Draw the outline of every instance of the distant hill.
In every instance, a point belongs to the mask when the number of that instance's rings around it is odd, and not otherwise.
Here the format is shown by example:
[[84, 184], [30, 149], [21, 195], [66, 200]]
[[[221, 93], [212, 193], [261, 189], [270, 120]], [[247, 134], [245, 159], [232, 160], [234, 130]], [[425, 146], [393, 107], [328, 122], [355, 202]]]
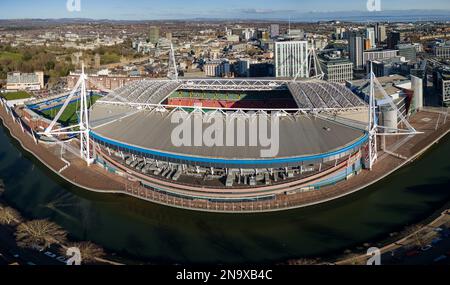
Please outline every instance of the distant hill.
[[67, 18], [59, 19], [0, 19], [0, 26], [40, 26], [60, 24], [106, 23], [142, 23], [152, 21], [172, 21], [177, 20], [181, 21], [185, 20], [196, 21], [222, 21], [227, 20], [250, 21], [262, 21], [267, 20], [288, 21], [289, 17], [294, 22], [306, 22], [329, 21], [334, 20], [352, 22], [373, 22], [378, 21], [401, 22], [432, 21], [450, 21], [450, 10], [396, 10], [375, 12], [361, 11], [316, 12], [284, 11], [262, 12], [250, 10], [246, 10], [235, 13], [231, 16], [226, 14], [219, 16], [212, 15], [211, 17], [200, 17], [193, 15], [189, 17], [184, 16], [176, 19], [138, 19], [134, 20], [106, 19]]

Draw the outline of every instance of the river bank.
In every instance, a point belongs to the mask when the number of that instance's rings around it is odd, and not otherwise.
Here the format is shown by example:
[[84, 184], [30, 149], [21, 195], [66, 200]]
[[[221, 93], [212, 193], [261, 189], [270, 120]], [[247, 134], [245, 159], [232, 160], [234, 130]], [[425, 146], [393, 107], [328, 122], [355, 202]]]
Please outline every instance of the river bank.
[[367, 242], [374, 245], [389, 238], [390, 233], [401, 232], [406, 225], [414, 224], [425, 219], [446, 203], [450, 198], [447, 190], [450, 186], [449, 173], [450, 139], [444, 138], [418, 159], [376, 184], [354, 194], [326, 203], [302, 209], [274, 213], [243, 215], [212, 214], [188, 211], [161, 206], [121, 195], [103, 195], [82, 190], [72, 186], [41, 164], [30, 154], [23, 150], [14, 138], [10, 137], [6, 129], [0, 131], [0, 178], [4, 179], [6, 187], [5, 198], [10, 205], [32, 218], [48, 218], [64, 227], [76, 240], [90, 240], [102, 245], [110, 252], [143, 263], [150, 261], [154, 264], [197, 264], [282, 263], [286, 260], [307, 257], [338, 255], [349, 249], [355, 252]]
[[136, 183], [130, 182], [136, 180], [130, 174], [129, 178], [124, 170], [125, 176], [114, 175], [98, 165], [94, 165], [85, 168], [85, 162], [73, 155], [65, 158], [58, 146], [43, 144], [24, 129], [23, 124], [11, 109], [4, 104], [0, 111], [0, 117], [4, 125], [23, 148], [34, 156], [42, 163], [56, 174], [70, 183], [78, 187], [89, 191], [108, 194], [124, 194], [140, 199], [160, 204], [184, 209], [200, 211], [226, 213], [251, 213], [280, 211], [312, 206], [338, 199], [362, 190], [380, 181], [406, 165], [421, 155], [450, 131], [450, 121], [434, 129], [435, 121], [439, 121], [440, 115], [433, 112], [421, 112], [411, 117], [411, 125], [424, 134], [405, 138], [397, 137], [387, 140], [387, 147], [393, 147], [397, 152], [388, 151], [379, 153], [380, 158], [372, 171], [364, 170], [357, 176], [334, 185], [315, 191], [296, 193], [292, 195], [280, 195], [276, 199], [267, 201], [230, 203], [222, 203], [203, 201], [194, 201], [179, 197], [172, 196], [140, 186]]

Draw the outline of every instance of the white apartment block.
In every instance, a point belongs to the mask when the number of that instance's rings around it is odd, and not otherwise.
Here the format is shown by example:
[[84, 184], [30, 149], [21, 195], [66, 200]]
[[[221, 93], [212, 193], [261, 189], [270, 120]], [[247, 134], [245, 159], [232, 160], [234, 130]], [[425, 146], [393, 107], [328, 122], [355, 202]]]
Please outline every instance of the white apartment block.
[[276, 77], [289, 78], [293, 78], [297, 76], [301, 78], [309, 77], [308, 66], [308, 41], [288, 41], [286, 42], [275, 42], [275, 73]]

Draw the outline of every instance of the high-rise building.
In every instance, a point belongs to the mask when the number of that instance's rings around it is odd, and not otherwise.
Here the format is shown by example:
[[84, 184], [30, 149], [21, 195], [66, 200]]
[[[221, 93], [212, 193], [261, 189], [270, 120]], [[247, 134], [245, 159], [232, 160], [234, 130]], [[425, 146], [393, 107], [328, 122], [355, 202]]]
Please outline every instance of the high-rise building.
[[323, 54], [319, 56], [319, 60], [321, 68], [324, 73], [325, 78], [324, 79], [330, 82], [341, 83], [348, 81], [353, 79], [353, 63], [346, 58], [343, 58], [339, 52], [332, 52], [334, 53]]
[[449, 106], [450, 108], [450, 69], [446, 67], [441, 67], [433, 71], [433, 78], [434, 82], [433, 82], [436, 89], [440, 94], [440, 98], [442, 101], [442, 105], [445, 106]]
[[380, 44], [386, 41], [387, 38], [386, 27], [387, 26], [377, 23], [375, 27], [375, 33], [376, 43], [379, 44]]
[[275, 77], [292, 78], [297, 76], [300, 77], [309, 77], [308, 66], [308, 41], [288, 41], [284, 42], [275, 42]]
[[404, 57], [407, 61], [411, 61], [416, 60], [417, 56], [417, 50], [415, 45], [409, 44], [398, 44], [397, 47], [398, 51], [399, 49], [398, 55]]
[[342, 27], [337, 27], [335, 32], [336, 38], [337, 39], [339, 40], [344, 38], [344, 34], [346, 31], [346, 29]]
[[362, 69], [364, 65], [363, 57], [364, 53], [364, 42], [365, 44], [364, 38], [361, 34], [357, 32], [353, 32], [350, 36], [349, 41], [349, 50], [350, 60], [351, 60], [353, 64], [355, 69]]
[[153, 26], [151, 26], [149, 32], [149, 42], [155, 44], [157, 44], [159, 40], [160, 35], [159, 34], [159, 27]]
[[173, 36], [171, 32], [167, 32], [165, 37], [167, 37], [165, 38], [169, 41], [172, 41]]
[[390, 49], [395, 49], [396, 46], [400, 43], [400, 39], [401, 37], [399, 32], [393, 31], [390, 33], [389, 34], [387, 40], [389, 50]]
[[273, 24], [271, 25], [270, 26], [270, 36], [271, 38], [275, 38], [279, 36], [280, 34], [280, 26], [277, 24]]
[[368, 27], [366, 30], [366, 39], [368, 39], [370, 43], [370, 48], [374, 48], [376, 47], [376, 43], [375, 28], [373, 27]]
[[364, 39], [364, 50], [368, 50], [372, 49], [372, 45], [370, 39]]
[[255, 30], [253, 29], [248, 29], [248, 28], [243, 31], [242, 36], [245, 40], [249, 40], [255, 37]]

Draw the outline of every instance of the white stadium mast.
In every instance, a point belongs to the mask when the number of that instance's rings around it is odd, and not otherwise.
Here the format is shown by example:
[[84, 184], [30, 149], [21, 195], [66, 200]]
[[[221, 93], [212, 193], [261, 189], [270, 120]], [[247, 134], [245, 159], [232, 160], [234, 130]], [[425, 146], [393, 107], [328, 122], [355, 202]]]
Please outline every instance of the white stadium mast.
[[368, 151], [366, 159], [368, 162], [369, 170], [372, 170], [375, 163], [378, 158], [377, 143], [377, 128], [378, 124], [377, 123], [376, 109], [375, 94], [375, 75], [371, 68], [370, 79], [369, 105], [368, 122], [368, 132], [369, 136], [368, 147]]
[[173, 48], [173, 43], [171, 43], [170, 48], [169, 62], [168, 71], [167, 77], [172, 80], [177, 81], [178, 81], [178, 72], [176, 60], [175, 55], [174, 46]]
[[[87, 162], [88, 166], [92, 164], [94, 160], [91, 149], [90, 135], [88, 98], [86, 81], [87, 82], [89, 77], [85, 74], [84, 63], [82, 65], [82, 71], [76, 84], [65, 101], [63, 105], [56, 116], [45, 131], [38, 134], [50, 137], [65, 135], [79, 135], [80, 141], [80, 157]], [[71, 101], [76, 94], [79, 94], [80, 100], [79, 123], [76, 125], [66, 127], [54, 130], [53, 129], [61, 116], [64, 112]]]
[[[304, 65], [305, 64], [307, 64], [308, 76], [309, 79], [313, 79], [324, 80], [325, 75], [321, 67], [320, 63], [315, 47], [315, 41], [313, 40], [311, 44], [308, 41], [308, 45], [312, 45], [308, 48], [307, 57], [308, 61], [302, 64], [302, 69]], [[293, 80], [295, 82], [300, 77], [301, 68], [298, 73], [296, 75]], [[313, 69], [314, 67], [314, 71], [313, 73]]]
[[[410, 124], [401, 111], [394, 102], [391, 96], [389, 96], [377, 78], [373, 71], [373, 67], [371, 64], [371, 70], [369, 75], [370, 89], [369, 96], [368, 131], [369, 136], [368, 151], [365, 158], [368, 164], [368, 168], [372, 170], [374, 165], [378, 158], [378, 149], [377, 136], [412, 136], [423, 133], [415, 130], [415, 128]], [[376, 96], [376, 90], [378, 90], [381, 94], [383, 101], [387, 102], [390, 108], [396, 112], [397, 124], [397, 128], [392, 128], [384, 126], [378, 124]], [[405, 129], [398, 128], [401, 123], [407, 128]]]

